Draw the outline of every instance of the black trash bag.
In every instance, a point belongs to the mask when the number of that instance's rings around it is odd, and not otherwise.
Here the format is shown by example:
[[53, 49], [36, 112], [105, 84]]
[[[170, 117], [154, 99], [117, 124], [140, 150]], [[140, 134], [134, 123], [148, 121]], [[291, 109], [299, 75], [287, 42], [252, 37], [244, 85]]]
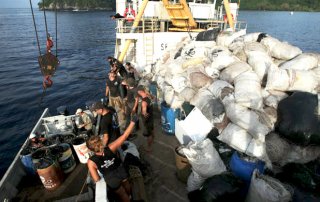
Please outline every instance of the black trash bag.
[[233, 201], [244, 201], [244, 196], [242, 192], [245, 185], [241, 180], [230, 173], [224, 173], [220, 175], [216, 175], [210, 178], [206, 179], [201, 189], [188, 193], [188, 197], [191, 202], [215, 202], [222, 201], [220, 202]]
[[220, 31], [220, 29], [211, 29], [213, 30], [204, 31], [199, 33], [196, 37], [196, 41], [215, 41]]
[[185, 114], [185, 116], [188, 116], [195, 106], [190, 104], [190, 102], [185, 102], [182, 104], [182, 108]]
[[183, 47], [181, 47], [176, 54], [175, 53], [174, 59], [176, 59], [181, 56], [181, 53], [183, 49]]
[[317, 114], [318, 108], [318, 100], [317, 95], [305, 92], [294, 92], [292, 95], [280, 101], [278, 105], [277, 114], [277, 121], [275, 125], [275, 130], [280, 136], [289, 140], [299, 145], [305, 146], [313, 144], [314, 145], [320, 145], [320, 124], [319, 119]]
[[217, 99], [204, 100], [200, 105], [202, 106], [199, 106], [201, 111], [206, 118], [210, 121], [212, 121], [219, 117], [219, 116], [225, 112], [224, 106], [221, 101], [220, 99], [216, 98]]
[[294, 192], [292, 198], [292, 202], [299, 202], [303, 201], [310, 202], [319, 202], [320, 200], [320, 196], [316, 196], [313, 194], [312, 193], [301, 190], [296, 187], [294, 187]]
[[289, 183], [297, 187], [298, 188], [303, 190], [312, 192], [320, 196], [320, 176], [318, 172], [319, 165], [320, 163], [317, 161], [313, 161], [306, 164], [302, 164], [290, 163], [284, 166], [282, 170], [282, 172], [277, 174], [276, 177], [282, 181], [288, 182]]
[[260, 43], [262, 39], [266, 38], [267, 36], [267, 34], [265, 33], [261, 33], [258, 35], [257, 42], [259, 42]]

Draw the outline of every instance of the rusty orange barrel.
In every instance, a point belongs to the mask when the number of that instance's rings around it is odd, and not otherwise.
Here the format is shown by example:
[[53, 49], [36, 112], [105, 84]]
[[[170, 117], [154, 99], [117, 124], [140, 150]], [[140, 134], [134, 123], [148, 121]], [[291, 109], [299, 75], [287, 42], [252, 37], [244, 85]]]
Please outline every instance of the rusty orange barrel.
[[63, 180], [63, 176], [61, 175], [61, 171], [59, 165], [57, 165], [56, 161], [53, 160], [49, 158], [41, 158], [37, 164], [37, 172], [41, 180], [41, 181], [46, 189], [51, 191], [55, 190], [62, 184]]
[[186, 183], [191, 172], [191, 166], [189, 163], [187, 158], [183, 153], [181, 149], [184, 148], [181, 146], [179, 146], [175, 148], [175, 152], [176, 166], [176, 170], [178, 179], [183, 182]]

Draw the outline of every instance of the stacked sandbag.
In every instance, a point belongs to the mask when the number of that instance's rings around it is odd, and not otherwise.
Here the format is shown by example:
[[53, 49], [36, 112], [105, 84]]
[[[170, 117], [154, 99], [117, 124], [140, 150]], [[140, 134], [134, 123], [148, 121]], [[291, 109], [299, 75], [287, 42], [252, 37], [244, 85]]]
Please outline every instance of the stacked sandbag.
[[263, 202], [288, 202], [292, 200], [292, 196], [290, 192], [286, 189], [285, 185], [278, 180], [269, 176], [263, 175], [261, 175], [255, 170], [252, 176], [250, 186], [247, 197], [246, 198], [246, 202], [258, 202], [256, 201]]
[[206, 178], [218, 175], [226, 171], [226, 168], [218, 153], [215, 149], [212, 142], [208, 139], [204, 140], [199, 142], [190, 142], [187, 147], [182, 149], [192, 167], [192, 172], [188, 179], [187, 186], [188, 192], [193, 191], [199, 189]]
[[[174, 47], [169, 48], [160, 60], [153, 66], [153, 80], [156, 81], [161, 92], [159, 99], [166, 102], [172, 108], [180, 108], [184, 102], [188, 102], [197, 107], [213, 126], [219, 126], [219, 140], [227, 144], [238, 151], [265, 161], [270, 161], [266, 152], [266, 140], [269, 133], [273, 131], [277, 118], [278, 103], [289, 96], [292, 92], [297, 91], [307, 92], [315, 94], [319, 92], [320, 66], [319, 54], [313, 53], [304, 53], [297, 47], [281, 41], [263, 33], [253, 33], [245, 35], [241, 32], [221, 32], [217, 37], [217, 41], [195, 41], [185, 38]], [[291, 158], [289, 162], [300, 161], [296, 158]], [[280, 138], [284, 137], [280, 133]]]

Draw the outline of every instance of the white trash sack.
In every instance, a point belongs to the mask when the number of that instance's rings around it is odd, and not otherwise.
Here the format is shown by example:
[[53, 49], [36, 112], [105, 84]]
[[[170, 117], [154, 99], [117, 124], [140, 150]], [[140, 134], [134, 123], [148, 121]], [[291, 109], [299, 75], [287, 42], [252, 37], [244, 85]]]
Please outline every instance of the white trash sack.
[[256, 169], [253, 173], [248, 193], [246, 198], [246, 202], [286, 202], [291, 201], [292, 196], [290, 192], [286, 189], [282, 183], [278, 180], [269, 176], [263, 175], [259, 175], [257, 170]]
[[227, 144], [236, 150], [240, 152], [245, 153], [250, 156], [255, 157], [262, 160], [264, 159], [266, 153], [265, 150], [265, 144], [260, 142], [256, 140], [248, 133], [243, 129], [235, 124], [231, 123], [228, 124], [228, 125], [217, 138], [219, 140]]
[[251, 71], [247, 71], [237, 76], [234, 81], [235, 91], [234, 95], [235, 97], [235, 102], [245, 107], [251, 108], [252, 109], [261, 110], [263, 105], [263, 102], [261, 90], [260, 80], [255, 72]]
[[214, 96], [215, 97], [222, 99], [225, 95], [226, 92], [232, 93], [234, 91], [234, 87], [229, 83], [225, 81], [221, 80], [216, 80], [207, 88]]
[[260, 80], [261, 82], [266, 75], [267, 75], [269, 67], [273, 63], [272, 59], [266, 52], [256, 51], [249, 51], [247, 54], [248, 60], [248, 64], [252, 67], [254, 71], [258, 76]]
[[261, 42], [261, 43], [267, 47], [269, 52], [270, 52], [271, 56], [280, 59], [289, 60], [293, 58], [302, 53], [301, 49], [297, 47], [291, 45], [285, 42], [282, 42], [275, 38], [269, 36], [267, 37], [262, 39]]
[[257, 140], [258, 140], [263, 143], [265, 142], [265, 137], [272, 129], [267, 127], [267, 126], [260, 122], [259, 117], [254, 111], [250, 110], [247, 108], [235, 103], [234, 99], [232, 95], [229, 95], [223, 99], [223, 102], [225, 106], [226, 113], [229, 119], [234, 123], [246, 130], [251, 136]]
[[194, 171], [191, 171], [193, 172], [189, 175], [187, 183], [187, 191], [189, 192], [197, 190], [201, 187], [204, 182], [205, 182], [206, 178], [202, 177]]
[[218, 175], [226, 171], [226, 168], [218, 153], [214, 147], [212, 142], [209, 138], [199, 142], [190, 142], [187, 146], [187, 147], [182, 149], [192, 167], [192, 170], [198, 174], [202, 177], [206, 178], [211, 177], [215, 175]]
[[175, 120], [175, 126], [176, 124], [175, 130], [175, 134], [177, 138], [181, 144], [186, 144], [189, 143], [184, 141], [188, 140], [199, 141], [203, 141], [211, 130], [213, 126], [210, 122], [202, 113], [197, 107], [194, 107], [193, 109], [184, 120]]
[[304, 70], [309, 70], [314, 68], [317, 67], [318, 63], [318, 59], [316, 55], [312, 53], [303, 53], [299, 55], [291, 60], [284, 63], [280, 65], [280, 68], [283, 69], [287, 69]]
[[249, 70], [252, 70], [251, 66], [244, 62], [240, 61], [238, 62], [236, 62], [226, 67], [220, 74], [220, 79], [226, 81], [230, 83], [233, 83], [235, 78], [242, 73], [243, 73]]

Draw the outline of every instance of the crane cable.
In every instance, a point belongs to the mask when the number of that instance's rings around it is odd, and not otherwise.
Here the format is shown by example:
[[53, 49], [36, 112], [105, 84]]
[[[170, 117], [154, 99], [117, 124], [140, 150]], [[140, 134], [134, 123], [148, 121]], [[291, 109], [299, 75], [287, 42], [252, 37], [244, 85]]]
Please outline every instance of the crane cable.
[[[57, 26], [57, 4], [56, 0], [55, 1], [55, 22], [56, 42], [56, 56], [53, 55], [47, 51], [47, 54], [43, 55], [42, 56], [40, 45], [37, 27], [36, 24], [35, 17], [31, 0], [29, 0], [32, 15], [33, 21], [36, 37], [39, 55], [38, 60], [41, 71], [44, 76], [43, 83], [43, 90], [40, 103], [41, 103], [46, 93], [46, 88], [50, 87], [53, 83], [51, 79], [49, 78], [54, 74], [56, 69], [59, 64], [59, 60], [57, 58], [58, 52], [57, 47], [58, 43], [57, 34], [58, 27]], [[42, 2], [45, 24], [46, 37], [49, 38], [49, 35], [47, 22], [45, 4], [45, 0], [42, 1]], [[46, 67], [50, 65], [50, 68]]]
[[46, 35], [47, 39], [49, 36], [47, 24], [46, 13], [45, 9], [46, 10], [45, 8], [45, 0], [42, 1], [43, 11], [45, 23]]
[[36, 35], [37, 43], [39, 53], [40, 57], [42, 55], [41, 52], [39, 40], [37, 28], [36, 26], [34, 14], [31, 0], [29, 0], [30, 4], [30, 6], [32, 14], [34, 26]]
[[55, 0], [55, 25], [56, 39], [56, 57], [58, 57], [58, 36], [57, 38], [58, 34], [57, 31], [58, 33], [57, 19], [57, 1]]

